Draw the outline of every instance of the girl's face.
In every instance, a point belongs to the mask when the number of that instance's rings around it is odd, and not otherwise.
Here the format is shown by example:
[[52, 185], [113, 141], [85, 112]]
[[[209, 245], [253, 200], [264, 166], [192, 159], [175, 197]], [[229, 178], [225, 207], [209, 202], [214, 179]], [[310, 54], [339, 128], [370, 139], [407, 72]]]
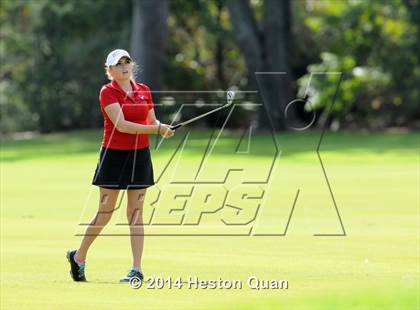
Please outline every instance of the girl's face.
[[116, 65], [110, 66], [109, 65], [108, 71], [111, 76], [114, 80], [129, 80], [132, 78], [133, 72], [133, 67], [132, 60], [126, 57], [122, 57], [118, 62]]

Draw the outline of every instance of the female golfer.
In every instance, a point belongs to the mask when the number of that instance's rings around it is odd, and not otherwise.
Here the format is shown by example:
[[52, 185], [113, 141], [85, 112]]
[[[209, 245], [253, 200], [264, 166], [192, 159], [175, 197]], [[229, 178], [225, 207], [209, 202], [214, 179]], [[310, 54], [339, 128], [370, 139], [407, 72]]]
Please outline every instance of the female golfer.
[[126, 50], [117, 49], [108, 54], [105, 64], [106, 73], [111, 82], [103, 86], [100, 92], [100, 105], [104, 120], [104, 133], [97, 166], [92, 183], [99, 187], [100, 197], [98, 210], [88, 227], [78, 249], [67, 251], [67, 258], [71, 267], [70, 272], [74, 281], [86, 281], [85, 272], [86, 257], [89, 248], [103, 228], [110, 220], [115, 207], [120, 190], [127, 190], [127, 218], [130, 229], [130, 234], [133, 265], [127, 276], [123, 277], [120, 281], [127, 282], [133, 277], [143, 278], [141, 267], [141, 259], [143, 250], [144, 232], [142, 217], [142, 210], [146, 189], [154, 184], [153, 170], [149, 148], [149, 134], [158, 134], [167, 139], [174, 134], [169, 125], [159, 123], [156, 119], [153, 107], [154, 106], [149, 88], [144, 84], [135, 82], [134, 77], [136, 70], [136, 65]]

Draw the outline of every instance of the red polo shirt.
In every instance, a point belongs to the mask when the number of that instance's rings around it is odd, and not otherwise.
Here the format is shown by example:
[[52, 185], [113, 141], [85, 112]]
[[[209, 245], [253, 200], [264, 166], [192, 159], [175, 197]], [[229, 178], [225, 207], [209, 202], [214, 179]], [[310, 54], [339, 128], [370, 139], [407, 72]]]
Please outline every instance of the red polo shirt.
[[149, 110], [154, 107], [149, 87], [144, 84], [131, 81], [133, 92], [129, 94], [122, 90], [116, 82], [113, 81], [105, 85], [102, 88], [99, 95], [101, 109], [104, 119], [104, 133], [102, 143], [102, 147], [114, 149], [126, 150], [139, 149], [149, 147], [149, 139], [148, 134], [133, 134], [123, 133], [117, 130], [111, 120], [108, 116], [104, 109], [107, 105], [118, 102], [121, 107], [125, 120], [136, 123], [146, 125], [149, 123], [147, 118]]

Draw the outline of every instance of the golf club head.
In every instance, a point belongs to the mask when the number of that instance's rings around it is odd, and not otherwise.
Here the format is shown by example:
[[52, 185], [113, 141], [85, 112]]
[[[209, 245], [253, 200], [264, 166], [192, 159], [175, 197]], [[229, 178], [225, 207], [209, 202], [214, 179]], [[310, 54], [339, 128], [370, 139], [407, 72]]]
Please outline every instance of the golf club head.
[[235, 92], [233, 90], [229, 90], [226, 95], [227, 97], [227, 101], [229, 105], [232, 104], [233, 101], [235, 96]]

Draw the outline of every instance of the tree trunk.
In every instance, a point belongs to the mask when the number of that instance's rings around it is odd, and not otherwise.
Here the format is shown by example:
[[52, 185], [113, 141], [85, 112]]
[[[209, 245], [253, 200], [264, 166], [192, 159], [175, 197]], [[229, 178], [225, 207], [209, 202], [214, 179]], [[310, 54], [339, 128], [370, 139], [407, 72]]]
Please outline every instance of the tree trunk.
[[[249, 2], [244, 0], [226, 0], [226, 4], [230, 13], [232, 28], [240, 49], [245, 59], [251, 88], [258, 89], [265, 106], [266, 110], [260, 109], [259, 118], [259, 126], [263, 128], [268, 128], [269, 126], [267, 115], [269, 115], [276, 129], [285, 129], [284, 110], [291, 98], [291, 71], [289, 63], [290, 59], [288, 51], [290, 39], [290, 0], [265, 0], [263, 18], [260, 31], [254, 17]], [[267, 72], [271, 74], [260, 73], [256, 75], [255, 72]], [[279, 71], [279, 75], [274, 73]]]
[[217, 16], [217, 23], [219, 26], [217, 37], [216, 49], [215, 53], [216, 73], [217, 78], [220, 82], [222, 88], [225, 88], [226, 84], [223, 67], [224, 57], [224, 35], [223, 30], [221, 26], [222, 21], [221, 21], [223, 5], [222, 0], [218, 0], [217, 3], [217, 9], [218, 7]]
[[169, 8], [167, 0], [133, 0], [133, 16], [131, 38], [131, 52], [132, 56], [137, 62], [140, 68], [138, 80], [147, 84], [153, 90], [160, 90], [160, 82], [163, 64], [165, 46], [167, 35], [167, 21]]
[[231, 18], [232, 29], [240, 49], [244, 57], [246, 63], [248, 74], [248, 84], [250, 88], [257, 89], [258, 85], [254, 72], [262, 70], [262, 61], [263, 57], [262, 52], [262, 47], [257, 23], [254, 17], [248, 0], [226, 0], [226, 4]]
[[[290, 59], [289, 55], [290, 31], [290, 5], [289, 0], [265, 0], [264, 5], [264, 13], [263, 24], [265, 56], [264, 67], [264, 71], [269, 72], [279, 72], [279, 74], [274, 74], [265, 76], [268, 84], [268, 101], [272, 114], [274, 120], [279, 129], [286, 129], [286, 121], [284, 117], [284, 112], [287, 105], [292, 100], [291, 91], [291, 71], [289, 63]], [[293, 117], [293, 114], [288, 114], [288, 117]]]

